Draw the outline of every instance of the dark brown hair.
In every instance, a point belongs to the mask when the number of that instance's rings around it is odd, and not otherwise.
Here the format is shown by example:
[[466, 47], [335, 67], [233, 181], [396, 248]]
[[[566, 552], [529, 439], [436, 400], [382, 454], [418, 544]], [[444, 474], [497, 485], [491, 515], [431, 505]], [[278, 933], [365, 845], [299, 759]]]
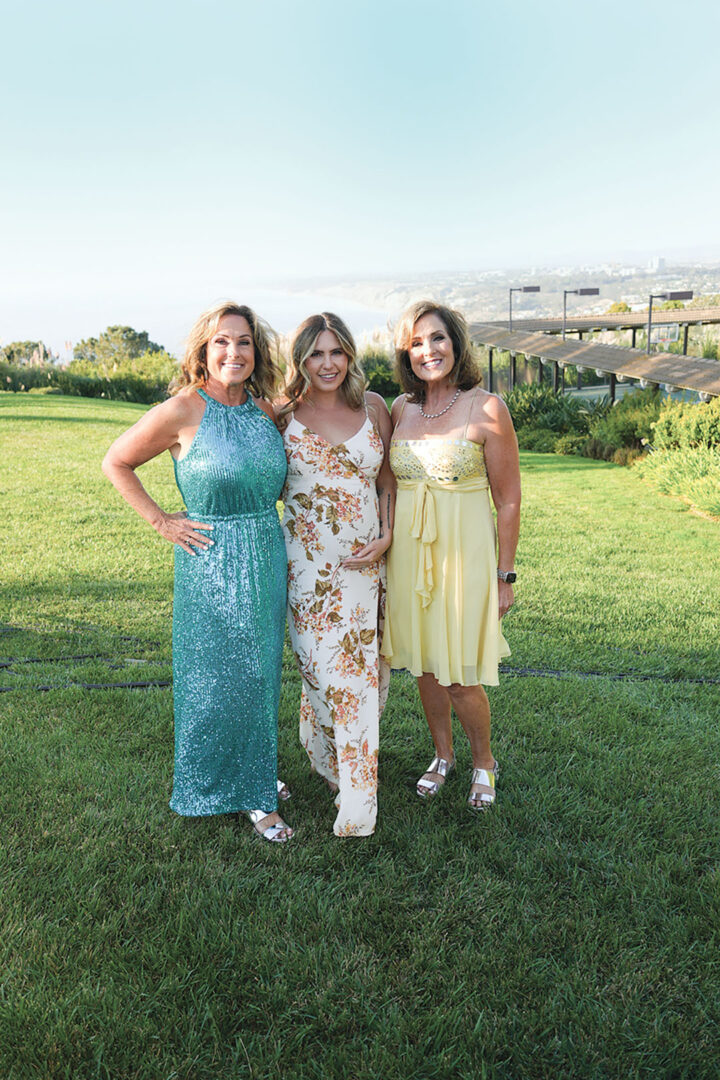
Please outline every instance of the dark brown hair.
[[444, 324], [452, 345], [454, 357], [454, 365], [449, 377], [451, 384], [462, 390], [468, 390], [482, 383], [482, 376], [477, 363], [466, 320], [462, 313], [431, 300], [423, 300], [413, 304], [404, 311], [397, 324], [394, 335], [395, 359], [395, 376], [402, 389], [412, 403], [424, 403], [426, 384], [414, 374], [410, 361], [409, 350], [415, 326], [418, 320], [429, 314], [436, 314]]

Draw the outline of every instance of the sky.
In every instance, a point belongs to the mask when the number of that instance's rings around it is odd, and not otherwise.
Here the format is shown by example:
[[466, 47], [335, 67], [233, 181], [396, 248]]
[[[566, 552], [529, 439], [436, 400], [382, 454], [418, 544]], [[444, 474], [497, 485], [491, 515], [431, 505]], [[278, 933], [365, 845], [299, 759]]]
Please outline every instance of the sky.
[[396, 277], [443, 271], [633, 260], [657, 255], [720, 258], [720, 216], [717, 212], [720, 141], [717, 137], [718, 36], [720, 9], [715, 0], [582, 2], [569, 0], [210, 0], [9, 3], [5, 0], [0, 75], [0, 342], [41, 338], [56, 349], [118, 323], [132, 325], [174, 349], [198, 313], [221, 296], [251, 302], [283, 332], [306, 313], [285, 302], [289, 288], [299, 289], [308, 308], [332, 279]]

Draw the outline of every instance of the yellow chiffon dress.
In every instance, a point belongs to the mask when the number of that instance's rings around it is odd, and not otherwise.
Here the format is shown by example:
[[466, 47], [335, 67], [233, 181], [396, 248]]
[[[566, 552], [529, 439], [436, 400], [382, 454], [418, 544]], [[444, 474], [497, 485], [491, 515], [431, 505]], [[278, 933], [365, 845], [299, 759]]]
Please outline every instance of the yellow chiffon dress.
[[467, 424], [462, 438], [432, 437], [421, 439], [392, 439], [389, 460], [398, 485], [393, 542], [387, 556], [387, 597], [385, 626], [381, 652], [392, 668], [409, 670], [415, 676], [432, 673], [441, 685], [498, 685], [498, 662], [510, 654], [498, 615], [496, 539], [482, 446], [466, 438]]

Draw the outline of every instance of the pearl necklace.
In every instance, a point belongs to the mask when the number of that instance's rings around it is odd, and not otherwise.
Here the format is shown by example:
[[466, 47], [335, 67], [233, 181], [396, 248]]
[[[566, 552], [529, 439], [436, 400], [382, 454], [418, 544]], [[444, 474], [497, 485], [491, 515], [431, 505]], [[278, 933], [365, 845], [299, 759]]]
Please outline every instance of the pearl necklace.
[[461, 389], [459, 387], [455, 394], [447, 406], [442, 410], [434, 414], [426, 414], [421, 403], [419, 407], [421, 415], [426, 419], [435, 419], [445, 414], [453, 405], [461, 393]]

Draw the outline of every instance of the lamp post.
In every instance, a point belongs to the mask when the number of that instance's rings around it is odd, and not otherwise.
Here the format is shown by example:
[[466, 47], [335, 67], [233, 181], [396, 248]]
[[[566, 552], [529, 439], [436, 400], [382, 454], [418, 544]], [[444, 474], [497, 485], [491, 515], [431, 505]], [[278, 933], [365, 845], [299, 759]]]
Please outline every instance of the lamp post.
[[527, 285], [529, 286], [515, 287], [509, 288], [509, 322], [508, 327], [509, 331], [512, 331], [512, 296], [513, 292], [530, 293], [537, 293], [541, 291], [540, 286]]
[[671, 291], [660, 294], [650, 294], [649, 299], [649, 305], [647, 331], [647, 354], [649, 355], [651, 351], [652, 308], [653, 299], [661, 299], [666, 301], [681, 300], [691, 300], [694, 294], [692, 290], [679, 291]]
[[567, 295], [572, 294], [582, 296], [599, 295], [599, 288], [595, 287], [585, 287], [571, 290], [564, 290], [563, 297], [563, 311], [562, 334], [562, 340], [565, 340], [566, 336], [566, 313]]

